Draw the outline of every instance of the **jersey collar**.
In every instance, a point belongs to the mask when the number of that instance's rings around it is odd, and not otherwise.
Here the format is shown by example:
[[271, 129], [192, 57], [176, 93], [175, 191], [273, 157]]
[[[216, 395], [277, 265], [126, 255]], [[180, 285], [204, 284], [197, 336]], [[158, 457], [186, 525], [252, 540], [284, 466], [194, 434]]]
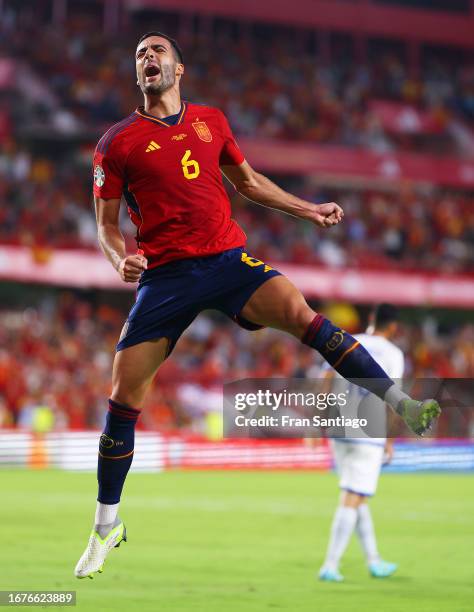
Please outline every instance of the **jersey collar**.
[[135, 111], [135, 113], [144, 118], [160, 125], [164, 127], [172, 127], [176, 125], [180, 125], [184, 121], [184, 117], [187, 109], [187, 105], [186, 102], [182, 101], [178, 119], [175, 123], [171, 124], [166, 121], [167, 118], [160, 119], [150, 114], [145, 111], [143, 106], [139, 106]]

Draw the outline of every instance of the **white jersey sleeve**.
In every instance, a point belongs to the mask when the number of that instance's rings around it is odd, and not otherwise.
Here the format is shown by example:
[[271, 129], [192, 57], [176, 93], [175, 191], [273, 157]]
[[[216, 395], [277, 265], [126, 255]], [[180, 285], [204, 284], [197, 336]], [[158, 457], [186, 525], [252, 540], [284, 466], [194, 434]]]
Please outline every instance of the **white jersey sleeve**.
[[404, 356], [402, 351], [394, 344], [382, 336], [366, 334], [357, 334], [355, 337], [366, 349], [392, 379], [402, 379], [404, 372]]

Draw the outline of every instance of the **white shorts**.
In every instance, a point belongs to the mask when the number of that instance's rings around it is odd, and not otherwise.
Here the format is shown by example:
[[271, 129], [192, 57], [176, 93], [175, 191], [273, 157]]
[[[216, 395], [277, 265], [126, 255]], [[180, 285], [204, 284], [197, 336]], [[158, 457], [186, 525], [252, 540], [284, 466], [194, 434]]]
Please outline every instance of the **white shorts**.
[[339, 484], [340, 488], [344, 490], [366, 496], [371, 496], [375, 494], [384, 455], [384, 446], [368, 443], [331, 440], [331, 446], [338, 474], [340, 479]]

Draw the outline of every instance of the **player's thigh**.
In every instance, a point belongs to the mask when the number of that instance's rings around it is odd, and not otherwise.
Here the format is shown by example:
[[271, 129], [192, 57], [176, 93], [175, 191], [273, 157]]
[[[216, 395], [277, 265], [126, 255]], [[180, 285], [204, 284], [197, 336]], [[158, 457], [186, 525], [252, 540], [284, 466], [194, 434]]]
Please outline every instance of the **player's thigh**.
[[161, 363], [165, 360], [168, 351], [169, 341], [166, 337], [147, 341], [122, 349], [116, 353], [113, 366], [112, 385], [112, 400], [135, 408], [141, 409], [146, 392]]
[[268, 280], [255, 290], [240, 313], [246, 319], [257, 324], [286, 331], [298, 337], [302, 337], [316, 314], [308, 305], [302, 293], [283, 275], [279, 275]]

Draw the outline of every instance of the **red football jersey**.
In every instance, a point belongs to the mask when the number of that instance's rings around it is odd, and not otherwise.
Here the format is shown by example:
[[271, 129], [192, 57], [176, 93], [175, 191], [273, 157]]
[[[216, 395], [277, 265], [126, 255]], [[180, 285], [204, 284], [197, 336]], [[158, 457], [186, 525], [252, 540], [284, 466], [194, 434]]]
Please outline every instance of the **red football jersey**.
[[235, 141], [228, 123], [222, 112], [215, 108], [183, 102], [177, 122], [174, 126], [147, 113], [140, 107], [128, 117], [108, 130], [98, 143], [94, 156], [94, 194], [104, 199], [120, 198], [124, 194], [130, 216], [137, 229], [137, 244], [147, 259], [149, 268], [175, 260], [215, 254], [246, 244], [246, 234], [231, 217], [231, 205], [223, 184], [219, 165], [239, 165], [245, 160]]

